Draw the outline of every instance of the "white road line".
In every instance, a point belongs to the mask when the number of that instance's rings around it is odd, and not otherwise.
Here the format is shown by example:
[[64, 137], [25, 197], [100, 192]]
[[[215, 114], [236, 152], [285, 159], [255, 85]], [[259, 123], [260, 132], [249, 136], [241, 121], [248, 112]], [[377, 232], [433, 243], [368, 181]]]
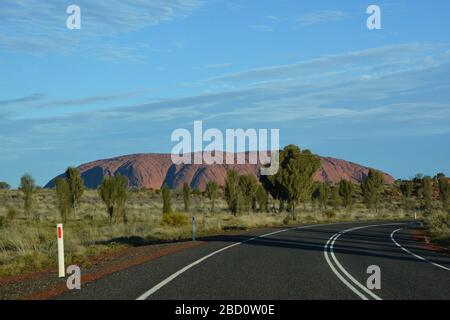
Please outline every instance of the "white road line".
[[433, 265], [437, 267], [441, 268], [445, 270], [450, 271], [450, 268], [448, 268], [437, 263], [431, 261], [414, 253], [400, 245], [394, 238], [395, 233], [396, 233], [404, 228], [401, 228], [396, 230], [391, 233], [391, 240], [401, 249], [411, 255], [417, 258]]
[[328, 255], [328, 246], [331, 241], [336, 237], [335, 233], [328, 241], [325, 246], [324, 255], [327, 262], [331, 269], [340, 280], [357, 295], [363, 300], [368, 300], [368, 298], [362, 293], [358, 290], [352, 285], [336, 270], [334, 266], [331, 262]]
[[160, 289], [185, 272], [195, 266], [210, 258], [215, 255], [224, 251], [240, 245], [258, 239], [267, 237], [273, 235], [292, 230], [297, 230], [327, 225], [328, 224], [322, 224], [318, 225], [312, 225], [293, 228], [285, 229], [273, 232], [263, 235], [254, 237], [250, 239], [237, 243], [231, 245], [216, 251], [198, 260], [197, 260], [181, 269], [164, 280], [143, 294], [135, 300], [146, 300], [152, 295]]
[[324, 248], [324, 253], [326, 260], [329, 265], [331, 269], [335, 274], [343, 283], [363, 300], [368, 300], [367, 296], [352, 285], [339, 273], [331, 262], [328, 256], [328, 251], [329, 249], [332, 258], [335, 263], [342, 273], [358, 287], [371, 297], [376, 300], [383, 300], [367, 288], [353, 277], [339, 262], [335, 255], [334, 250], [334, 245], [338, 238], [344, 234], [361, 229], [377, 227], [381, 226], [398, 225], [403, 225], [403, 223], [389, 223], [391, 224], [373, 225], [357, 227], [345, 230], [335, 234], [329, 239]]

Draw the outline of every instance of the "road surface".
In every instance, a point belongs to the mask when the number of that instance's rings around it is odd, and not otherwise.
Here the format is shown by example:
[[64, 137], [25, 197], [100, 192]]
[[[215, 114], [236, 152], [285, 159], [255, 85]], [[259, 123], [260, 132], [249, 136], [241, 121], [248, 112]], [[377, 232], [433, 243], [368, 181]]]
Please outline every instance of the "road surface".
[[[56, 299], [128, 299], [239, 300], [243, 299], [272, 300], [338, 299], [388, 300], [395, 299], [450, 299], [450, 257], [431, 250], [413, 234], [418, 223], [379, 223], [353, 223], [307, 226], [290, 229], [271, 229], [238, 236], [224, 236], [202, 239], [204, 245], [179, 252], [118, 272], [94, 282], [83, 285], [81, 290], [68, 292]], [[374, 265], [381, 269], [381, 289], [369, 290], [366, 286], [368, 276], [367, 268]]]

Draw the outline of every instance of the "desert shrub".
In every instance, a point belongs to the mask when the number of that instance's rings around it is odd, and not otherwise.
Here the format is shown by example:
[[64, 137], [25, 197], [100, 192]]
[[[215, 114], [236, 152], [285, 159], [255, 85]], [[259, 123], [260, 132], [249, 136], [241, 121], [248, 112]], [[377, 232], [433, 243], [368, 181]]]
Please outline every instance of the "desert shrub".
[[269, 199], [267, 191], [266, 191], [262, 185], [259, 185], [257, 189], [256, 195], [256, 199], [258, 203], [260, 212], [267, 212], [268, 202]]
[[100, 197], [106, 206], [110, 221], [111, 224], [114, 216], [117, 220], [120, 215], [125, 223], [127, 219], [126, 216], [125, 205], [128, 198], [128, 179], [124, 176], [119, 174], [114, 177], [109, 177], [104, 179], [101, 185], [98, 190]]
[[383, 186], [384, 182], [382, 173], [378, 170], [370, 169], [367, 178], [362, 182], [361, 187], [362, 192], [365, 204], [369, 210], [374, 210], [378, 213], [380, 208], [379, 207], [381, 199], [381, 194], [383, 190]]
[[218, 183], [215, 181], [209, 181], [206, 186], [206, 188], [205, 192], [207, 196], [211, 202], [211, 210], [213, 213], [215, 206], [215, 202], [218, 195], [219, 187]]
[[5, 182], [0, 181], [0, 190], [9, 190], [11, 188], [9, 184]]
[[239, 175], [236, 170], [231, 170], [227, 172], [227, 176], [225, 184], [224, 195], [229, 209], [232, 214], [236, 216], [239, 211], [240, 198], [241, 198], [239, 187]]
[[317, 222], [316, 218], [310, 215], [307, 215], [304, 219], [304, 221], [302, 222], [309, 224], [315, 223]]
[[183, 188], [183, 196], [184, 208], [185, 212], [189, 212], [191, 201], [191, 189], [188, 183], [184, 183]]
[[7, 215], [6, 216], [9, 221], [11, 221], [15, 220], [17, 216], [17, 212], [15, 208], [11, 207], [9, 207], [7, 211]]
[[72, 207], [72, 198], [71, 194], [70, 187], [66, 179], [58, 178], [55, 182], [55, 189], [58, 209], [62, 218], [64, 223], [68, 222], [67, 221], [67, 216], [70, 211]]
[[86, 221], [89, 222], [93, 222], [94, 220], [94, 216], [92, 215], [86, 215], [82, 218]]
[[345, 180], [341, 180], [339, 184], [339, 194], [341, 198], [341, 203], [345, 208], [349, 208], [352, 206], [353, 202], [353, 196], [355, 192], [355, 187], [352, 182]]
[[165, 184], [161, 190], [161, 192], [163, 200], [163, 214], [167, 214], [171, 213], [172, 209], [171, 198], [171, 191]]
[[0, 216], [0, 229], [5, 228], [7, 224], [7, 222], [6, 217], [2, 216]]
[[432, 211], [426, 216], [425, 221], [428, 231], [433, 240], [445, 242], [450, 243], [450, 215], [444, 212]]
[[33, 199], [33, 194], [35, 193], [36, 189], [35, 181], [31, 175], [27, 174], [23, 175], [25, 176], [22, 176], [20, 185], [19, 190], [23, 192], [24, 196], [24, 210], [28, 217], [29, 216], [31, 211]]
[[324, 212], [327, 219], [332, 219], [336, 217], [336, 213], [332, 210], [327, 210]]
[[292, 220], [292, 217], [290, 215], [286, 215], [286, 216], [283, 220], [283, 224], [286, 225], [290, 224]]
[[186, 215], [179, 213], [165, 213], [164, 215], [163, 213], [162, 223], [163, 225], [174, 226], [183, 226], [188, 224], [189, 223], [189, 219]]
[[256, 193], [258, 189], [258, 181], [255, 176], [251, 175], [241, 175], [238, 179], [238, 185], [239, 191], [242, 197], [241, 198], [242, 200], [240, 204], [243, 211], [249, 213], [251, 209], [255, 210], [256, 204]]
[[75, 168], [69, 167], [66, 172], [66, 179], [68, 191], [70, 196], [69, 197], [70, 204], [73, 210], [75, 211], [80, 202], [82, 196], [84, 192], [84, 182], [80, 175], [79, 170]]

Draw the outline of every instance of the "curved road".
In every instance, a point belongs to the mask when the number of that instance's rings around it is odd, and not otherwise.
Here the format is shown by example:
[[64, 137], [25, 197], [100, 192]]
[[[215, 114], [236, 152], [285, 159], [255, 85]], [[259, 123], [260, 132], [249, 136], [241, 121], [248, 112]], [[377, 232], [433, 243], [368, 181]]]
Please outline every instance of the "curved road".
[[[262, 300], [349, 299], [377, 300], [382, 299], [450, 299], [450, 257], [430, 250], [412, 235], [419, 226], [415, 223], [370, 223], [366, 222], [308, 226], [291, 229], [272, 229], [239, 236], [222, 236], [203, 239], [204, 245], [179, 252], [124, 270], [83, 286], [82, 290], [70, 292], [57, 298], [62, 299], [134, 299], [232, 300], [251, 299]], [[366, 269], [373, 264], [381, 269], [381, 290], [370, 290], [365, 287], [369, 275]]]

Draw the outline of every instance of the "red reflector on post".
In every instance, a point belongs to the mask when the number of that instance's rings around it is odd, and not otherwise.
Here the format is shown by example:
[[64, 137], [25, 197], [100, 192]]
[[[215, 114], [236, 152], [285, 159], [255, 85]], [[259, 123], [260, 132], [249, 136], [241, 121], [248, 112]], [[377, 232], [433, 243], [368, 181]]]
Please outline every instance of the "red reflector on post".
[[62, 234], [61, 227], [58, 227], [58, 238], [61, 239], [62, 238]]

